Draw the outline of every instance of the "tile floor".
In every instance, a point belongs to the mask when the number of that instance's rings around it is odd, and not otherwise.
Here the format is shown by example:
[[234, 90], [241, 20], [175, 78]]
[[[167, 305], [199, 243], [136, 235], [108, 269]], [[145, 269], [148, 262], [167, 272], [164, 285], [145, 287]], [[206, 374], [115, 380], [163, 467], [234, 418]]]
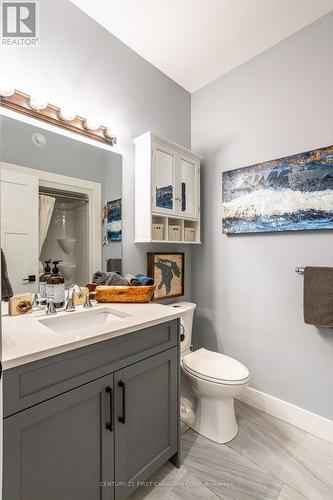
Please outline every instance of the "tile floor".
[[132, 496], [130, 500], [154, 499], [173, 500], [181, 499], [192, 500], [198, 498], [236, 500], [333, 500], [333, 445], [328, 443], [282, 421], [243, 403], [236, 401], [236, 410], [239, 426], [239, 433], [233, 441], [225, 445], [218, 445], [189, 429], [182, 436], [182, 467], [176, 470], [169, 462], [151, 478], [152, 484], [141, 488]]

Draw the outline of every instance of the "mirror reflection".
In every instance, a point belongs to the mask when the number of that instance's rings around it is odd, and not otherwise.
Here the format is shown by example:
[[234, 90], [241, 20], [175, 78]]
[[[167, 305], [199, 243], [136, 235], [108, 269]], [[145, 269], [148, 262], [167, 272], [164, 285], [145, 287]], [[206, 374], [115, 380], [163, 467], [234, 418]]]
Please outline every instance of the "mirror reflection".
[[68, 288], [72, 282], [82, 286], [89, 282], [96, 270], [121, 272], [121, 225], [122, 165], [121, 156], [102, 147], [92, 145], [12, 118], [1, 116], [1, 233], [2, 263], [7, 269], [10, 286], [15, 294], [42, 292], [46, 276], [53, 275], [55, 284], [63, 280], [64, 288]]

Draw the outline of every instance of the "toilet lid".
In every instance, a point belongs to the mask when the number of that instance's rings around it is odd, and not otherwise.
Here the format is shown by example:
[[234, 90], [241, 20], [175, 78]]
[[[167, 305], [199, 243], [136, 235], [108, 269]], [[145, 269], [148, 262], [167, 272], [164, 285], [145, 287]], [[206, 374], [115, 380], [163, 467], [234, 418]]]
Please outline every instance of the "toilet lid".
[[238, 382], [244, 382], [249, 376], [249, 372], [247, 368], [239, 362], [232, 358], [225, 355], [202, 348], [184, 357], [183, 362], [184, 369], [198, 377], [218, 383], [230, 384]]

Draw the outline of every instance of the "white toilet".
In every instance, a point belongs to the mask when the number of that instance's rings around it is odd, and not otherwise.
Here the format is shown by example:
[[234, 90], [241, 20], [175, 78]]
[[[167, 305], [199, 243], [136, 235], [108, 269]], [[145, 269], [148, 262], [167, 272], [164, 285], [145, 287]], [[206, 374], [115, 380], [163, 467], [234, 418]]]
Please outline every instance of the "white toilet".
[[[171, 305], [181, 309], [181, 355], [182, 377], [184, 377], [182, 394], [185, 394], [186, 382], [195, 398], [194, 407], [190, 419], [183, 418], [184, 422], [202, 435], [218, 443], [227, 443], [237, 435], [238, 427], [235, 416], [234, 405], [234, 400], [249, 383], [249, 370], [243, 365], [234, 359], [219, 353], [202, 348], [194, 352], [190, 351], [192, 332], [193, 318], [196, 305], [192, 303], [180, 302]], [[188, 405], [188, 397], [186, 399]]]

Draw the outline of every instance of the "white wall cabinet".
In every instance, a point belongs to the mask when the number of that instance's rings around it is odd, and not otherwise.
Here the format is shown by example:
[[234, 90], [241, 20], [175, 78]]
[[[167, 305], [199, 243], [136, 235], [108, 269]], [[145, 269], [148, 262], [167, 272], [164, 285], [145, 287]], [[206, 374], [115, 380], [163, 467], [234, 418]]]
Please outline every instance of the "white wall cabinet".
[[200, 242], [200, 156], [178, 145], [147, 132], [134, 140], [135, 144], [135, 239], [136, 243], [145, 242], [165, 242], [197, 244]]

